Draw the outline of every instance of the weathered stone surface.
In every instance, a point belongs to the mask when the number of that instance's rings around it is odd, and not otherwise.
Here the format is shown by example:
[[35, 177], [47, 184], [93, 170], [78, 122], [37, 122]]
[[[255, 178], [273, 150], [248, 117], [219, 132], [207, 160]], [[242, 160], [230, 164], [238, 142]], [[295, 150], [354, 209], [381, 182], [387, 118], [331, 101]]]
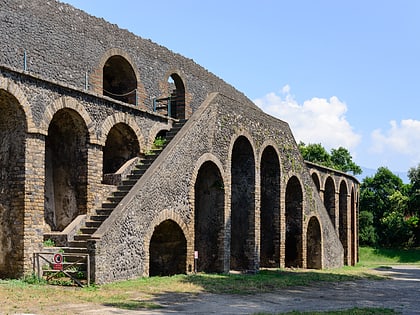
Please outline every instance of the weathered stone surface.
[[[0, 50], [0, 235], [0, 276], [18, 276], [32, 270], [32, 254], [41, 250], [45, 232], [61, 231], [79, 215], [87, 215], [87, 221], [100, 211], [112, 213], [92, 235], [84, 235], [91, 258], [92, 274], [97, 284], [144, 275], [192, 272], [196, 266], [202, 271], [228, 272], [231, 268], [254, 273], [261, 267], [329, 268], [357, 262], [357, 218], [358, 182], [353, 177], [303, 161], [288, 124], [264, 113], [240, 92], [192, 61], [167, 49], [58, 1], [42, 1], [0, 0], [0, 38], [3, 44]], [[187, 122], [122, 200], [109, 210], [119, 188], [103, 183], [104, 173], [115, 172], [128, 160], [149, 154], [156, 136], [170, 134], [174, 123], [185, 118]], [[153, 112], [153, 98], [161, 98], [161, 104], [171, 104], [170, 117]], [[195, 267], [194, 252], [198, 248], [199, 262]]]

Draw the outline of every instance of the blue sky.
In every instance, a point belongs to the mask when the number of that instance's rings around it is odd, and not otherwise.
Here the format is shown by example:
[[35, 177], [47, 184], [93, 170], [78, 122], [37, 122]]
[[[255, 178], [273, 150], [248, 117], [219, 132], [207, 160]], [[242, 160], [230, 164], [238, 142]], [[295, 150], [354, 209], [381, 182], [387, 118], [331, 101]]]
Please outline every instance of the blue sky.
[[191, 0], [168, 1], [164, 0], [143, 1], [131, 0], [66, 0], [65, 2], [168, 48], [193, 60], [240, 90], [265, 111], [289, 123], [297, 141], [308, 143], [320, 143], [328, 149], [344, 146], [351, 152], [356, 163], [364, 167], [375, 169], [385, 165], [393, 171], [405, 171], [420, 163], [420, 0], [354, 0], [348, 1], [326, 0], [244, 0], [240, 1], [218, 0], [207, 1]]

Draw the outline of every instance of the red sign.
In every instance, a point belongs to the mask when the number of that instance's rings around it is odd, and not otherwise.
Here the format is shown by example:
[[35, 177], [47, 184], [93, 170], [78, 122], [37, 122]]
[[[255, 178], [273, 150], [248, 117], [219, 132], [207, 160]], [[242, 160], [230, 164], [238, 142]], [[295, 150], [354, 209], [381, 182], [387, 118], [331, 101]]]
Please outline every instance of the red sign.
[[60, 263], [56, 263], [53, 265], [53, 269], [56, 270], [63, 270], [63, 264]]

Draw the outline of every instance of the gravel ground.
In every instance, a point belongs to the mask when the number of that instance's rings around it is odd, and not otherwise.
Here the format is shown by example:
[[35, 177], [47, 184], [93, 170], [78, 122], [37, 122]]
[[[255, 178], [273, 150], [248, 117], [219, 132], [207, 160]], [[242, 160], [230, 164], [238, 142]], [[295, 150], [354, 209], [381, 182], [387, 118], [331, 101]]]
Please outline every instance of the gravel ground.
[[[377, 281], [367, 280], [361, 280], [345, 282], [316, 284], [311, 286], [287, 288], [283, 290], [270, 293], [251, 295], [223, 295], [203, 293], [198, 295], [184, 294], [174, 294], [170, 293], [157, 296], [152, 302], [160, 304], [162, 308], [154, 310], [129, 311], [111, 307], [85, 304], [75, 305], [66, 305], [64, 310], [69, 314], [148, 314], [153, 315], [170, 314], [252, 314], [257, 312], [276, 313], [286, 312], [295, 310], [300, 311], [332, 310], [345, 309], [356, 307], [377, 307], [390, 308], [405, 314], [420, 314], [420, 268], [411, 266], [395, 266], [390, 269], [384, 269], [379, 271], [390, 279]], [[59, 309], [56, 314], [60, 314]]]

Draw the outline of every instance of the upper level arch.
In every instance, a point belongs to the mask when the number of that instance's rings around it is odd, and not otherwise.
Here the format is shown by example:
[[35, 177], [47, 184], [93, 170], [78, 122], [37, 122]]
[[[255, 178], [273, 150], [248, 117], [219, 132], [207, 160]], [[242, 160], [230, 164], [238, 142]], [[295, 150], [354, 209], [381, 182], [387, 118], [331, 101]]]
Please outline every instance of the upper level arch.
[[319, 174], [315, 171], [312, 171], [311, 174], [312, 179], [318, 191], [318, 193], [321, 189], [320, 182], [320, 178]]
[[186, 89], [184, 77], [186, 76], [179, 70], [169, 70], [165, 75], [163, 81], [159, 82], [160, 96], [154, 99], [154, 110], [160, 113], [176, 119], [185, 119], [190, 115], [186, 112], [187, 108]]
[[107, 51], [100, 59], [96, 67], [90, 75], [90, 89], [98, 93], [129, 104], [136, 105], [143, 103], [146, 96], [145, 90], [141, 82], [138, 68], [130, 55], [121, 49], [117, 48], [112, 48]]

